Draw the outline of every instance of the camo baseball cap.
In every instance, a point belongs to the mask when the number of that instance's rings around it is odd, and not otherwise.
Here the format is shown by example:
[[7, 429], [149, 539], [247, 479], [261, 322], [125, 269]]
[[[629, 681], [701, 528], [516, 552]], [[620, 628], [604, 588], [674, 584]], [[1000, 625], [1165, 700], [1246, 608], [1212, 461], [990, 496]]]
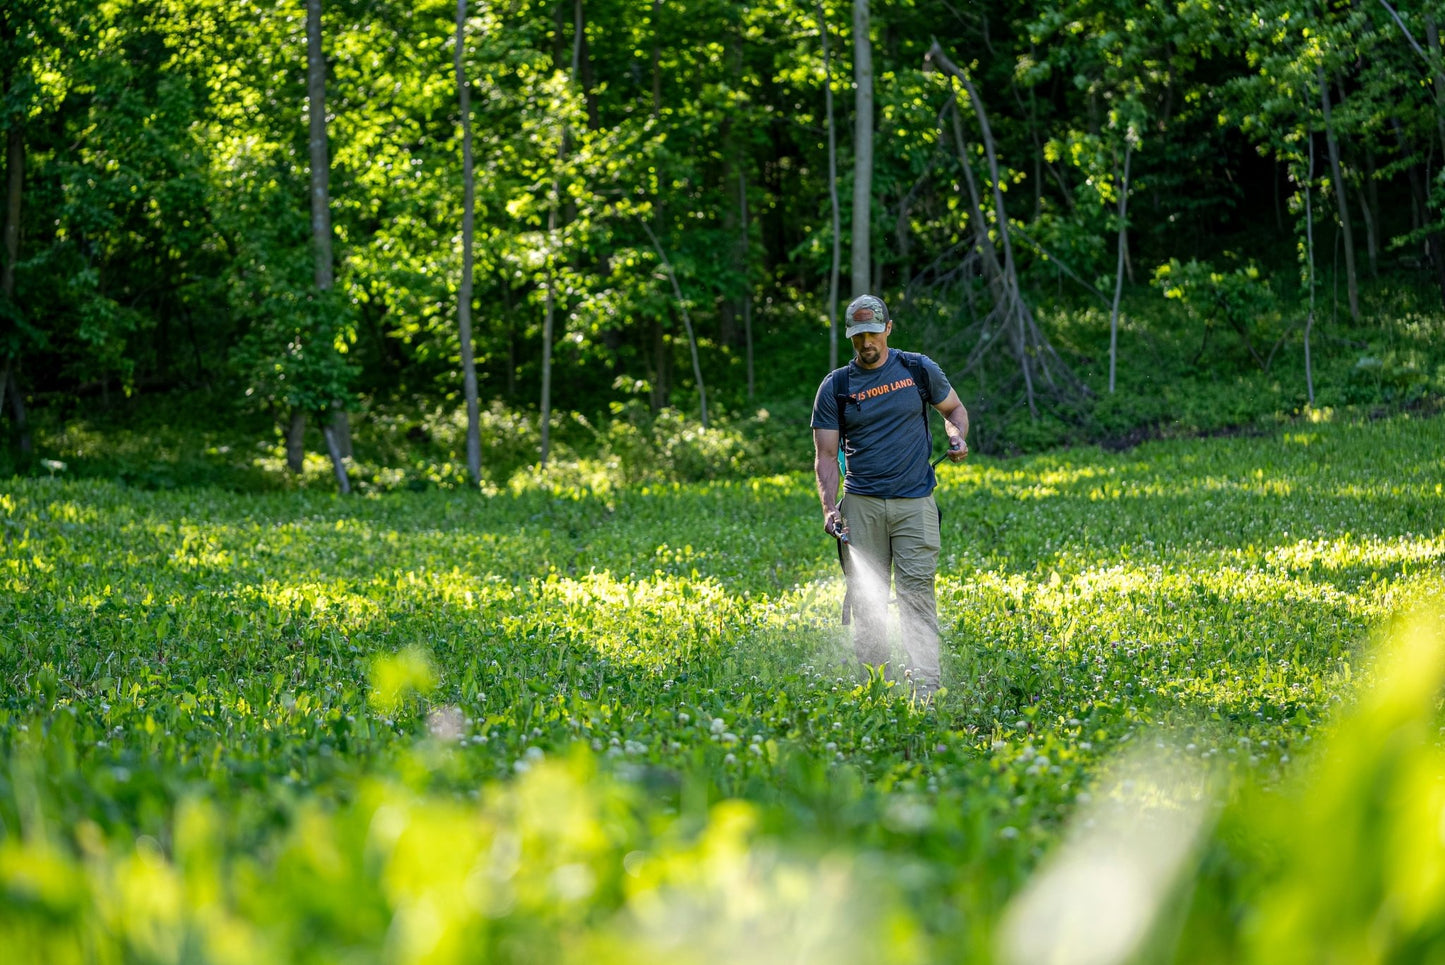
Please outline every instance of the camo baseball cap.
[[845, 311], [846, 337], [850, 339], [861, 333], [881, 333], [885, 331], [890, 318], [887, 307], [881, 299], [873, 295], [862, 295], [851, 302]]

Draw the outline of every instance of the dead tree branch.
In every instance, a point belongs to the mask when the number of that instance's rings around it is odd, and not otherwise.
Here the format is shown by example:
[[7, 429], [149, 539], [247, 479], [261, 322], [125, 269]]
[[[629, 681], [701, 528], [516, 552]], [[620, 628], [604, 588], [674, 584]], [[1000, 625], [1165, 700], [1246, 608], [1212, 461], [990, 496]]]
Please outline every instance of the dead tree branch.
[[[1008, 346], [1023, 383], [1024, 401], [1033, 417], [1038, 417], [1038, 397], [1041, 393], [1060, 403], [1077, 403], [1090, 394], [1086, 386], [1069, 370], [1042, 331], [1022, 293], [1013, 254], [1010, 225], [1004, 203], [1000, 167], [988, 118], [980, 95], [966, 72], [953, 63], [935, 40], [925, 59], [925, 70], [938, 70], [950, 78], [950, 100], [939, 120], [949, 115], [952, 138], [968, 191], [967, 213], [973, 228], [972, 237], [980, 268], [995, 305], [979, 331], [978, 340], [966, 363], [965, 370], [976, 368], [1000, 342]], [[974, 173], [955, 82], [962, 87], [973, 109], [988, 170], [992, 220], [985, 215], [983, 194]]]

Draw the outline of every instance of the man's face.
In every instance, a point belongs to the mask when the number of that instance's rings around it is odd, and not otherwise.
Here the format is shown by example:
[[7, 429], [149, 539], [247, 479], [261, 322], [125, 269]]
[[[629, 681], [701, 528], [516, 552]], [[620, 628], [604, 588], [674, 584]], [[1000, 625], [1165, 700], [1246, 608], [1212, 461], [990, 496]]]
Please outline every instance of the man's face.
[[892, 328], [891, 319], [882, 333], [861, 333], [852, 337], [851, 342], [860, 365], [864, 368], [870, 369], [878, 366], [885, 360], [888, 349], [887, 341]]

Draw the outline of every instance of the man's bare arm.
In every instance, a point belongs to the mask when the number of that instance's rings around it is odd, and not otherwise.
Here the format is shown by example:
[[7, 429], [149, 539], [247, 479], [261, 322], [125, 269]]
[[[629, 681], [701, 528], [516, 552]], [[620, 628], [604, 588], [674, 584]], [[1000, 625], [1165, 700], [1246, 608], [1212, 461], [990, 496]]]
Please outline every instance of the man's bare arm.
[[841, 518], [837, 506], [840, 478], [838, 459], [838, 449], [840, 442], [840, 434], [837, 430], [813, 429], [815, 449], [814, 469], [824, 520], [824, 529], [831, 535], [837, 535], [841, 528]]
[[966, 439], [969, 427], [968, 413], [955, 391], [951, 389], [948, 396], [934, 407], [943, 415], [945, 429], [950, 441], [948, 456], [951, 462], [959, 462], [966, 458], [968, 454]]

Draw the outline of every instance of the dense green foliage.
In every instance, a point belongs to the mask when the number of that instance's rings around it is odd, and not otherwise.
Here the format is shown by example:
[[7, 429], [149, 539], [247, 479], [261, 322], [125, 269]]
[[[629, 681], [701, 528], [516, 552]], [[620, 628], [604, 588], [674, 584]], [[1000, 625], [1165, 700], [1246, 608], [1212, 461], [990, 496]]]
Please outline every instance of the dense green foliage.
[[[884, 680], [858, 680], [844, 664], [837, 574], [806, 473], [726, 482], [577, 488], [519, 484], [489, 497], [448, 490], [366, 496], [142, 489], [107, 480], [12, 479], [0, 501], [0, 945], [26, 961], [1042, 961], [1049, 946], [1101, 950], [1091, 961], [1124, 961], [1137, 939], [1143, 961], [1433, 961], [1445, 947], [1439, 732], [1445, 545], [1445, 419], [1401, 416], [1366, 423], [1312, 419], [1253, 438], [1156, 441], [1121, 454], [1089, 449], [943, 470], [945, 550], [940, 576], [947, 692], [920, 708]], [[1377, 672], [1370, 647], [1395, 616], [1424, 605], [1426, 614]]]
[[[1318, 334], [1318, 361], [1348, 368], [1376, 355], [1366, 334], [1408, 297], [1430, 318], [1440, 311], [1442, 208], [1431, 161], [1443, 151], [1439, 3], [1230, 3], [1085, 1], [954, 3], [872, 2], [876, 99], [872, 279], [901, 317], [900, 337], [939, 358], [969, 404], [990, 415], [980, 451], [1030, 450], [1069, 438], [1147, 432], [1180, 417], [1147, 383], [1182, 371], [1159, 363], [1157, 343], [1229, 348], [1205, 377], [1233, 380], [1267, 368], [1285, 414], [1304, 399], [1303, 328], [1311, 304], [1337, 328]], [[336, 287], [314, 285], [307, 131], [305, 5], [299, 1], [17, 0], [0, 12], [0, 131], [7, 143], [5, 288], [0, 297], [0, 364], [38, 419], [91, 418], [129, 394], [208, 386], [216, 422], [239, 422], [243, 406], [272, 419], [341, 402], [363, 418], [455, 411], [460, 388], [457, 310], [462, 192], [459, 99], [452, 71], [455, 3], [329, 0], [322, 7]], [[832, 78], [841, 195], [851, 193], [851, 4], [728, 0], [471, 1], [464, 50], [476, 141], [475, 343], [483, 403], [522, 423], [537, 421], [544, 319], [555, 310], [553, 409], [601, 425], [620, 407], [699, 409], [682, 319], [695, 320], [705, 387], [717, 410], [744, 419], [760, 405], [777, 410], [817, 383], [828, 359], [826, 301], [832, 240], [824, 76]], [[994, 300], [974, 256], [982, 236], [1001, 237], [994, 206], [972, 213], [970, 183], [987, 192], [998, 178], [1023, 292], [1093, 395], [1020, 418], [1014, 362], [982, 322]], [[1227, 307], [1194, 300], [1188, 312], [1168, 313], [1154, 270], [1173, 261], [1238, 280]], [[1107, 342], [1092, 334], [1114, 284], [1120, 200], [1128, 200], [1119, 393], [1106, 396]], [[924, 58], [933, 40], [972, 76], [988, 115], [999, 171], [989, 170], [970, 99]], [[1317, 377], [1327, 407], [1348, 389], [1338, 370]], [[1399, 360], [1434, 380], [1436, 359]], [[824, 64], [820, 15], [832, 41]], [[1233, 351], [1241, 329], [1253, 351]]]

